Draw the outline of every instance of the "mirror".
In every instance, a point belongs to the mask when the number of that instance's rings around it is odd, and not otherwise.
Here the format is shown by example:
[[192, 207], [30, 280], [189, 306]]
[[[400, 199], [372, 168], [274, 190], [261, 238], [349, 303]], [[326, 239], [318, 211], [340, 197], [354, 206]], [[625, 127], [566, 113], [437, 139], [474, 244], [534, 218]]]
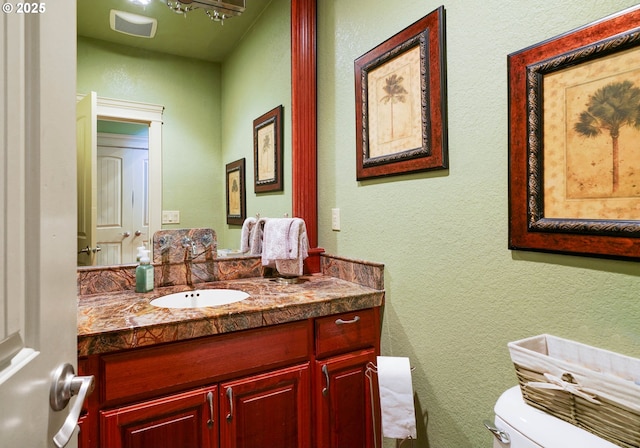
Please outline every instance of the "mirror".
[[[187, 174], [194, 173], [202, 173], [200, 166], [208, 166], [210, 171], [206, 176], [213, 177], [217, 165], [223, 173], [224, 163], [241, 157], [247, 157], [248, 166], [252, 166], [252, 142], [249, 136], [250, 146], [237, 149], [237, 154], [232, 148], [223, 157], [210, 154], [213, 143], [225, 138], [212, 129], [211, 123], [198, 116], [197, 107], [204, 103], [209, 93], [205, 88], [189, 93], [188, 85], [202, 81], [194, 78], [202, 64], [207, 65], [206, 61], [201, 62], [183, 59], [184, 76], [178, 79], [174, 78], [166, 80], [174, 85], [178, 101], [187, 104], [188, 122], [199, 129], [206, 129], [204, 136], [196, 138], [187, 131], [178, 138], [169, 140], [167, 123], [170, 119], [170, 110], [166, 112], [162, 139], [164, 144], [163, 157], [164, 166], [162, 170], [163, 194], [162, 203], [165, 210], [179, 209], [181, 213], [180, 223], [174, 228], [189, 227], [213, 227], [224, 240], [228, 233], [230, 240], [235, 240], [233, 232], [239, 233], [239, 229], [231, 229], [225, 233], [227, 227], [223, 212], [216, 218], [211, 218], [204, 215], [197, 209], [204, 209], [203, 204], [220, 211], [224, 210], [224, 183], [221, 175], [219, 182], [209, 182], [207, 188], [220, 188], [219, 200], [213, 204], [201, 194], [202, 182], [194, 182]], [[315, 133], [311, 144], [307, 137], [295, 137], [295, 128], [304, 126], [306, 133], [310, 129], [315, 130], [315, 105], [312, 111], [306, 110], [312, 107], [306, 99], [299, 108], [295, 106], [296, 90], [308, 89], [311, 84], [315, 102], [315, 48], [308, 48], [309, 42], [315, 46], [315, 0], [292, 0], [291, 5], [291, 29], [298, 37], [292, 37], [292, 46], [291, 70], [296, 78], [313, 80], [289, 87], [292, 104], [288, 111], [291, 125], [286, 124], [294, 134], [289, 138], [290, 152], [285, 144], [285, 151], [293, 154], [289, 164], [290, 178], [285, 180], [285, 193], [260, 196], [257, 200], [287, 201], [287, 211], [292, 211], [294, 215], [305, 218], [309, 233], [315, 235], [315, 210], [310, 214], [304, 210], [296, 209], [296, 197], [303, 197], [305, 206], [315, 204], [315, 166], [313, 170], [313, 176], [296, 174], [296, 168], [300, 163], [300, 155], [315, 160]], [[132, 79], [131, 75], [117, 63], [108, 68], [108, 76], [120, 83], [119, 88], [125, 92], [129, 89], [134, 93], [135, 88], [148, 82], [143, 76]], [[101, 41], [91, 39], [78, 44], [78, 59], [85, 57], [89, 59], [99, 57], [104, 48]], [[311, 71], [308, 67], [297, 76], [297, 63], [302, 59], [309, 66], [309, 59], [313, 60]], [[142, 54], [133, 50], [133, 54], [125, 54], [119, 55], [135, 64]], [[178, 195], [175, 190], [187, 191], [188, 199], [182, 202], [177, 202]], [[83, 90], [81, 84], [86, 77], [79, 64], [78, 75], [79, 91]], [[244, 15], [227, 20], [223, 29], [231, 29], [234, 21], [241, 19]], [[181, 166], [182, 171], [176, 176], [166, 166]], [[201, 153], [190, 155], [186, 149], [201, 146]], [[253, 191], [252, 176], [248, 175], [247, 194]], [[223, 103], [230, 104], [223, 89], [218, 95]], [[274, 0], [268, 5], [283, 4], [289, 7], [289, 1]], [[106, 91], [103, 96], [120, 97], [124, 96]], [[218, 120], [224, 124], [227, 116], [217, 116]], [[218, 79], [223, 75], [213, 72], [213, 78]], [[238, 132], [251, 134], [251, 128]], [[157, 85], [150, 85], [149, 89], [159, 88]], [[251, 204], [248, 200], [248, 210], [251, 214]], [[246, 102], [237, 107], [247, 107]], [[255, 111], [250, 116], [261, 115]], [[253, 1], [247, 1], [248, 9]], [[232, 142], [229, 146], [241, 146]], [[185, 20], [179, 16], [174, 19]], [[164, 228], [173, 228], [165, 224]], [[209, 24], [220, 27], [217, 23]], [[312, 39], [307, 35], [313, 33]]]
[[[149, 204], [148, 196], [149, 136], [149, 128], [147, 124], [106, 120], [99, 117], [97, 123], [97, 205], [97, 220], [95, 224], [95, 239], [100, 242], [100, 250], [96, 255], [96, 265], [128, 264], [136, 262], [138, 245], [149, 247], [149, 223], [146, 217]], [[78, 264], [90, 257], [78, 257]]]

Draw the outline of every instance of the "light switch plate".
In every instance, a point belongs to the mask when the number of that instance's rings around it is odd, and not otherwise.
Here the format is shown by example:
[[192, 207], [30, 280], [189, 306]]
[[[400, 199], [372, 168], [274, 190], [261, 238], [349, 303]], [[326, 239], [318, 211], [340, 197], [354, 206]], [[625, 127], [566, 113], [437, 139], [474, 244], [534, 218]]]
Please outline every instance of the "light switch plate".
[[163, 211], [162, 214], [162, 224], [178, 224], [180, 221], [180, 212], [178, 211]]
[[340, 209], [338, 208], [332, 208], [332, 230], [337, 231], [341, 230], [340, 229]]

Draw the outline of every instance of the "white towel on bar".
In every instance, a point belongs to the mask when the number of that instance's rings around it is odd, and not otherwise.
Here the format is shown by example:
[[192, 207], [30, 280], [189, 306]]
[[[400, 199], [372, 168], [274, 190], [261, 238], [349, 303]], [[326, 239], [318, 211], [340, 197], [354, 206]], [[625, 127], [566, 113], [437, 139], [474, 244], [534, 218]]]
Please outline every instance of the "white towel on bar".
[[253, 228], [250, 236], [250, 240], [249, 244], [250, 248], [250, 255], [262, 255], [263, 246], [264, 228], [265, 224], [268, 220], [268, 218], [259, 218]]
[[272, 218], [265, 222], [264, 229], [262, 255], [262, 264], [265, 266], [275, 267], [281, 275], [303, 275], [304, 259], [308, 258], [308, 251], [309, 245], [306, 230], [306, 226], [303, 220], [299, 218], [284, 218], [274, 219]]
[[241, 237], [240, 252], [244, 253], [249, 251], [251, 247], [251, 237], [255, 226], [257, 221], [255, 217], [248, 217], [243, 223], [241, 233]]

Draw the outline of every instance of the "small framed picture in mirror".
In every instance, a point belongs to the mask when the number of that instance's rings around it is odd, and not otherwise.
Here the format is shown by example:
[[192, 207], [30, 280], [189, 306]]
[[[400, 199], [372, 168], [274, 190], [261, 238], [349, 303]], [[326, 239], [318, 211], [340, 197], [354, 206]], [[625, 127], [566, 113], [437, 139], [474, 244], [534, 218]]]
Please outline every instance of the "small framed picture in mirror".
[[282, 171], [283, 162], [282, 159], [282, 118], [283, 108], [281, 104], [253, 121], [254, 149], [254, 183], [255, 193], [258, 193], [283, 190]]
[[226, 164], [226, 202], [227, 224], [232, 225], [242, 225], [246, 217], [246, 202], [245, 157], [236, 161]]

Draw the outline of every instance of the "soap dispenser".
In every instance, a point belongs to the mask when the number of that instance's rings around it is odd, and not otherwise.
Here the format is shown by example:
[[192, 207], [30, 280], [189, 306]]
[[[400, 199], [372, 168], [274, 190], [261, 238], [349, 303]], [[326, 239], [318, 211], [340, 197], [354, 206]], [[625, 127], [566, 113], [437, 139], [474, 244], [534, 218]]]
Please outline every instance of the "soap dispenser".
[[136, 263], [137, 262], [139, 263], [144, 254], [145, 249], [146, 251], [145, 245], [137, 247]]
[[140, 293], [152, 291], [154, 287], [154, 269], [150, 262], [149, 253], [151, 252], [148, 250], [143, 250], [142, 255], [140, 261], [140, 265], [136, 267], [136, 284], [135, 291]]

